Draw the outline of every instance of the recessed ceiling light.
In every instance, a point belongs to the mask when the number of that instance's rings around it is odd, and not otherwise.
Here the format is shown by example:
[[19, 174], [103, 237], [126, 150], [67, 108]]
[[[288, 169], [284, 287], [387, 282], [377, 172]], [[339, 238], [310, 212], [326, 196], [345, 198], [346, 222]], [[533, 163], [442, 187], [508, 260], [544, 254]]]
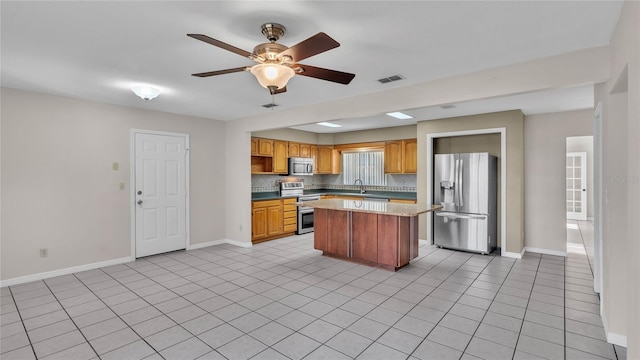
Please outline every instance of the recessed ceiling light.
[[397, 119], [402, 119], [400, 120], [408, 119], [412, 119], [413, 117], [404, 113], [400, 112], [393, 112], [385, 114], [392, 117], [393, 117]]
[[160, 90], [156, 88], [148, 86], [133, 86], [131, 89], [136, 95], [145, 100], [150, 100], [155, 98], [161, 94]]
[[343, 126], [338, 124], [327, 122], [321, 122], [316, 124], [319, 125], [329, 127], [335, 128], [340, 127], [342, 127]]

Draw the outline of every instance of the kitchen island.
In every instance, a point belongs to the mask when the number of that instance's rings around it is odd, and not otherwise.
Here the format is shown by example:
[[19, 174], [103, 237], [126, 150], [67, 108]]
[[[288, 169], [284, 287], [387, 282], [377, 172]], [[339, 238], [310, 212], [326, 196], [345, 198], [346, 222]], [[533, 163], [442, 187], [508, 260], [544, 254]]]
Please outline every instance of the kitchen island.
[[299, 202], [295, 205], [314, 208], [314, 248], [322, 251], [324, 255], [381, 267], [395, 271], [407, 265], [413, 259], [418, 256], [418, 215], [440, 209], [439, 205], [433, 206], [422, 204], [407, 204], [358, 200], [325, 199], [325, 200]]

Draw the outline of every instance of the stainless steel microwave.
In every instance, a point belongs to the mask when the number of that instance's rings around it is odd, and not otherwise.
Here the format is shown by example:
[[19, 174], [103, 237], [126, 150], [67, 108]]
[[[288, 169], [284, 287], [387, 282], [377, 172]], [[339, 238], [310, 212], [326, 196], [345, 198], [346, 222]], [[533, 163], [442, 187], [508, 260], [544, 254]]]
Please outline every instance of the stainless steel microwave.
[[309, 158], [290, 157], [288, 160], [288, 174], [292, 176], [296, 176], [313, 175], [313, 159]]

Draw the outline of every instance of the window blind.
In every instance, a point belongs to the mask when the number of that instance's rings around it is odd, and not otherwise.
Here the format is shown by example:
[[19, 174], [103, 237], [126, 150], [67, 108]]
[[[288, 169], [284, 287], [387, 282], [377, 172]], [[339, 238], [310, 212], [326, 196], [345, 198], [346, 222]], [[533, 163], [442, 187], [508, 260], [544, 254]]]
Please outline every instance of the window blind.
[[343, 183], [347, 185], [352, 185], [358, 179], [362, 180], [364, 185], [377, 186], [386, 186], [386, 178], [384, 172], [384, 150], [373, 150], [375, 151], [342, 152], [343, 174]]

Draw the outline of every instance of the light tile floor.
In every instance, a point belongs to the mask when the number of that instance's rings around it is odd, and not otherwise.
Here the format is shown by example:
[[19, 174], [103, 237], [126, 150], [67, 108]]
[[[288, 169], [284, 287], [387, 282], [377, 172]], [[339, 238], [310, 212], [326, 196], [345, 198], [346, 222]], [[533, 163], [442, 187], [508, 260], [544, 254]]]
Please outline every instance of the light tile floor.
[[1, 356], [3, 360], [18, 359], [291, 359], [570, 359], [625, 358], [624, 349], [607, 344], [598, 311], [598, 297], [592, 292], [592, 275], [585, 255], [572, 253], [566, 258], [528, 253], [520, 260], [450, 251], [421, 243], [420, 256], [409, 266], [395, 273], [324, 257], [312, 249], [313, 233], [262, 243], [248, 249], [224, 245], [186, 252], [181, 251], [139, 259], [134, 262], [10, 287], [1, 289]]

